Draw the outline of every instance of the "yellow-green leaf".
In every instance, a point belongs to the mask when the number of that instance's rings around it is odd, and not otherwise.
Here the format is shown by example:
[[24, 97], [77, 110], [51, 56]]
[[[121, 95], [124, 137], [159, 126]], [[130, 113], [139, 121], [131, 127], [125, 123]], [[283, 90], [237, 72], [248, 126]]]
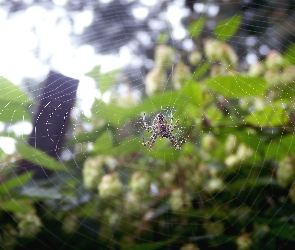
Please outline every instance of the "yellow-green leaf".
[[51, 156], [40, 150], [30, 146], [18, 143], [16, 146], [17, 152], [21, 157], [30, 162], [45, 168], [52, 170], [66, 170], [66, 167], [61, 163], [57, 161]]
[[198, 37], [200, 34], [206, 22], [206, 19], [202, 18], [200, 18], [198, 19], [189, 25], [188, 30], [189, 34], [194, 38]]
[[236, 15], [236, 16], [226, 19], [218, 23], [214, 30], [214, 33], [217, 38], [221, 40], [228, 40], [231, 36], [235, 34], [241, 22], [242, 18], [240, 15]]
[[267, 83], [264, 79], [257, 77], [251, 77], [239, 75], [232, 76], [221, 76], [211, 77], [207, 78], [204, 82], [205, 86], [209, 88], [218, 92], [226, 97], [230, 97], [234, 98], [250, 96], [259, 96], [264, 94], [267, 88]]

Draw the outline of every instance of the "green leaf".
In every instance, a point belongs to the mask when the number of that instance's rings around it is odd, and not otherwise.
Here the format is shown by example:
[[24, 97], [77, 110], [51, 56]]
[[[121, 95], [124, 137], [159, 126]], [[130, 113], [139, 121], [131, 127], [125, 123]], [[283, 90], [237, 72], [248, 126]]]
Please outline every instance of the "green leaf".
[[131, 136], [126, 139], [120, 142], [119, 146], [112, 150], [112, 154], [115, 155], [121, 156], [122, 155], [126, 155], [132, 153], [141, 151], [144, 147], [142, 144], [141, 138], [135, 137], [136, 136]]
[[2, 100], [0, 97], [0, 121], [8, 123], [12, 123], [25, 120], [31, 120], [31, 117], [29, 113], [28, 112], [27, 108], [24, 103], [21, 104], [17, 102], [5, 100]]
[[127, 118], [125, 114], [126, 113], [126, 109], [119, 107], [116, 106], [111, 104], [107, 104], [102, 101], [96, 100], [95, 101], [91, 110], [92, 114], [97, 116], [100, 119], [104, 120], [109, 123], [116, 125], [122, 124], [126, 119]]
[[30, 172], [23, 174], [15, 177], [11, 179], [7, 180], [3, 183], [0, 186], [0, 193], [5, 194], [9, 194], [9, 190], [10, 190], [18, 186], [22, 186], [23, 185], [31, 179], [32, 175], [32, 173]]
[[267, 126], [271, 127], [274, 126], [278, 126], [286, 124], [288, 121], [288, 117], [284, 108], [280, 106], [276, 105], [272, 105], [264, 108], [260, 110], [255, 111], [251, 114], [246, 117], [245, 121], [251, 124], [259, 126]]
[[187, 95], [188, 98], [190, 102], [194, 104], [198, 107], [199, 107], [202, 101], [203, 91], [200, 85], [195, 82], [190, 81], [187, 85], [184, 86], [183, 91], [184, 94]]
[[31, 202], [31, 201], [26, 199], [22, 200], [16, 200], [12, 199], [12, 200], [5, 201], [1, 201], [0, 206], [0, 210], [2, 210], [10, 212], [17, 212], [26, 213], [32, 210], [33, 210], [30, 204]]
[[66, 170], [66, 167], [61, 163], [57, 161], [52, 157], [48, 155], [44, 152], [31, 146], [25, 145], [18, 143], [16, 146], [17, 152], [21, 157], [30, 162], [45, 168], [58, 171], [59, 170]]
[[113, 136], [111, 132], [112, 131], [106, 131], [96, 140], [93, 146], [93, 150], [94, 152], [98, 152], [102, 153], [104, 152], [108, 154], [112, 153], [113, 143]]
[[96, 66], [94, 69], [87, 73], [86, 72], [86, 76], [88, 76], [96, 80], [99, 84], [99, 88], [102, 93], [106, 92], [108, 90], [112, 87], [116, 80], [118, 76], [118, 75], [121, 71], [120, 69], [116, 69], [103, 74], [101, 73], [100, 72], [101, 67], [100, 66]]
[[293, 135], [287, 135], [289, 136], [285, 136], [276, 140], [272, 140], [265, 149], [265, 157], [268, 159], [273, 159], [271, 158], [278, 160], [278, 161], [283, 159], [284, 158], [288, 155], [290, 155], [295, 154], [295, 136]]
[[189, 34], [194, 38], [198, 37], [200, 34], [206, 22], [206, 19], [202, 18], [200, 18], [198, 19], [189, 25], [188, 30]]
[[130, 111], [131, 116], [138, 115], [143, 112], [149, 113], [157, 111], [160, 111], [164, 109], [171, 108], [180, 109], [178, 108], [184, 107], [188, 100], [187, 96], [183, 95], [182, 95], [177, 91], [170, 91], [172, 92], [167, 92], [163, 94], [157, 95], [150, 98], [146, 98], [141, 105], [137, 106], [131, 110]]
[[148, 114], [152, 112], [156, 112], [165, 109], [169, 107], [173, 107], [177, 110], [177, 107], [184, 107], [187, 101], [187, 96], [183, 95], [176, 91], [172, 91], [166, 93], [154, 96], [150, 98], [146, 98], [143, 103], [133, 108], [123, 108], [110, 104], [106, 104], [102, 101], [96, 100], [93, 105], [91, 110], [92, 114], [96, 115], [101, 119], [103, 119], [112, 124], [118, 126], [124, 123], [125, 121], [138, 116], [143, 112], [145, 112]]
[[78, 134], [75, 138], [71, 139], [70, 140], [66, 142], [66, 146], [71, 146], [76, 144], [77, 143], [84, 143], [93, 142], [102, 134], [107, 130], [108, 126], [106, 125], [105, 125], [100, 128], [94, 131], [88, 132], [82, 133], [84, 134]]
[[253, 77], [238, 75], [233, 76], [222, 76], [210, 77], [206, 79], [204, 83], [206, 87], [220, 93], [226, 97], [232, 97], [234, 98], [252, 96], [258, 96], [263, 95], [267, 88], [267, 83], [264, 79], [257, 77]]
[[194, 80], [198, 80], [210, 69], [211, 63], [207, 61], [204, 61], [193, 73], [192, 77]]
[[274, 236], [290, 241], [294, 241], [295, 239], [295, 228], [294, 223], [289, 223], [286, 221], [281, 221], [275, 220], [273, 223], [271, 220], [270, 224], [271, 232]]
[[11, 102], [18, 103], [19, 106], [19, 104], [28, 103], [32, 103], [34, 102], [30, 99], [28, 97], [25, 92], [24, 92], [16, 85], [11, 82], [7, 79], [1, 76], [0, 77], [0, 88], [1, 90], [0, 101]]
[[181, 153], [182, 152], [176, 149], [171, 145], [171, 147], [169, 148], [162, 148], [158, 149], [158, 147], [156, 150], [152, 150], [147, 154], [150, 156], [157, 159], [163, 160], [166, 162], [176, 162], [176, 161], [179, 157]]
[[20, 196], [36, 200], [41, 200], [48, 199], [52, 200], [61, 199], [63, 195], [61, 195], [60, 191], [63, 191], [58, 187], [54, 187], [46, 188], [38, 186], [35, 184], [31, 185], [26, 185], [20, 190], [19, 195], [22, 195]]
[[241, 22], [242, 18], [240, 15], [236, 15], [236, 16], [226, 19], [218, 23], [214, 30], [214, 33], [217, 38], [221, 40], [228, 40], [231, 36], [235, 34]]

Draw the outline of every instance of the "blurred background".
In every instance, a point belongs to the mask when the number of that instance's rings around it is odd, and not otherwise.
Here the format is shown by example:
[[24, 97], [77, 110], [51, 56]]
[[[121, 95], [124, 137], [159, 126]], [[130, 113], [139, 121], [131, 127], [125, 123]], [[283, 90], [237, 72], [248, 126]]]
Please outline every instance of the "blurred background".
[[[0, 99], [0, 226], [0, 239], [3, 249], [131, 249], [289, 249], [294, 246], [295, 160], [294, 123], [295, 31], [295, 0], [249, 0], [170, 0], [0, 0], [0, 91], [4, 93]], [[64, 134], [63, 145], [55, 158], [34, 149], [38, 146], [27, 147], [26, 143], [36, 128], [38, 120], [38, 103], [47, 98], [43, 94], [53, 71], [79, 82], [75, 106], [68, 108], [60, 117], [61, 132], [49, 132], [55, 125], [50, 120], [57, 112], [59, 105], [51, 107], [44, 128], [46, 138], [52, 141]], [[177, 138], [190, 138], [180, 153], [162, 139], [150, 152], [141, 145], [143, 136], [146, 142], [151, 135], [142, 131], [142, 116], [146, 111], [149, 126], [160, 109], [170, 123], [171, 114], [180, 119], [180, 128], [175, 131]], [[18, 163], [25, 160], [52, 172], [47, 178], [41, 180], [28, 171], [18, 173]], [[70, 116], [69, 127], [65, 120]]]

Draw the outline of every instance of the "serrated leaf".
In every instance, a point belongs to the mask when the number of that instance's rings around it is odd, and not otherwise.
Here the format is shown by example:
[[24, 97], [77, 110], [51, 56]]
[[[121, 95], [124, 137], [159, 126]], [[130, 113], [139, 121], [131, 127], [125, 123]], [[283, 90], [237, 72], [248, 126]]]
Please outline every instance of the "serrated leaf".
[[23, 185], [31, 179], [32, 175], [32, 173], [28, 172], [29, 173], [22, 174], [11, 179], [7, 180], [3, 183], [0, 186], [0, 193], [5, 194], [9, 194], [9, 191], [14, 188], [18, 186], [22, 186]]
[[288, 121], [288, 117], [284, 108], [277, 105], [273, 105], [264, 108], [260, 110], [255, 111], [251, 114], [246, 117], [245, 121], [251, 124], [259, 126], [271, 126], [269, 127], [283, 125], [287, 123]]
[[2, 210], [10, 212], [15, 212], [26, 213], [33, 210], [32, 206], [30, 205], [31, 201], [26, 199], [24, 200], [18, 200], [10, 199], [12, 200], [5, 201], [1, 201], [0, 206], [0, 210]]
[[267, 88], [267, 83], [264, 79], [257, 77], [251, 77], [239, 75], [233, 76], [222, 76], [210, 77], [205, 80], [204, 83], [206, 87], [218, 92], [226, 97], [236, 98], [240, 97], [255, 96], [259, 96], [264, 94]]
[[48, 155], [44, 152], [31, 146], [25, 145], [18, 143], [16, 146], [17, 153], [24, 159], [39, 166], [43, 167], [50, 170], [57, 170], [55, 171], [62, 170], [66, 170], [66, 167], [61, 163], [57, 161], [52, 157]]
[[217, 38], [221, 40], [228, 40], [231, 36], [235, 34], [241, 22], [242, 18], [240, 15], [236, 15], [236, 16], [226, 19], [218, 23], [214, 30], [214, 33]]
[[206, 22], [206, 19], [202, 18], [200, 18], [198, 19], [189, 25], [188, 30], [189, 34], [194, 38], [198, 37], [200, 34]]
[[7, 79], [1, 76], [0, 77], [0, 87], [1, 91], [0, 100], [2, 101], [6, 101], [6, 103], [10, 101], [16, 103], [20, 104], [27, 103], [33, 103], [33, 101], [32, 100], [28, 98], [27, 94], [21, 90], [18, 86], [14, 84]]

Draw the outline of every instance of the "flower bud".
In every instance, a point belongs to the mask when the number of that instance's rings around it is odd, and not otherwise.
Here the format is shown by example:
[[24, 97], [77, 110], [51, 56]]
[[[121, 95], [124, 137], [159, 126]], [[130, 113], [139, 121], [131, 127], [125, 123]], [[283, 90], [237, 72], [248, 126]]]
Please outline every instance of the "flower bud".
[[223, 66], [230, 69], [235, 69], [238, 63], [238, 57], [236, 53], [232, 48], [232, 47], [225, 43], [220, 46], [220, 54], [221, 59], [220, 60]]
[[98, 190], [100, 197], [104, 199], [108, 199], [117, 197], [122, 194], [123, 190], [124, 187], [119, 178], [117, 172], [113, 172], [115, 173], [108, 174], [103, 176], [98, 186]]
[[71, 214], [66, 215], [66, 216], [63, 220], [62, 229], [66, 234], [70, 234], [74, 233], [77, 229], [79, 224], [77, 215], [71, 213]]
[[156, 65], [146, 76], [145, 85], [146, 89], [146, 93], [150, 96], [152, 96], [163, 91], [167, 80], [167, 77], [165, 72], [163, 68], [159, 66], [157, 67]]
[[281, 69], [285, 64], [285, 62], [280, 52], [279, 52], [275, 50], [270, 50], [268, 54], [265, 61], [266, 67], [269, 69]]
[[139, 214], [143, 211], [142, 209], [140, 196], [137, 194], [130, 192], [130, 194], [129, 192], [124, 200], [124, 211], [126, 211], [126, 212], [134, 215], [135, 214]]
[[253, 244], [253, 242], [249, 234], [245, 233], [237, 237], [236, 241], [237, 249], [240, 250], [250, 250]]
[[277, 171], [277, 180], [282, 187], [287, 187], [291, 185], [294, 182], [295, 178], [295, 158], [289, 156], [287, 157], [279, 163]]
[[7, 225], [1, 226], [1, 230], [3, 234], [1, 235], [0, 236], [0, 243], [1, 249], [5, 249], [10, 250], [8, 249], [13, 249], [17, 242], [17, 231], [12, 225], [8, 224]]
[[225, 43], [217, 40], [209, 39], [205, 41], [204, 46], [205, 53], [208, 59], [212, 61], [214, 61], [221, 62], [222, 66], [227, 68], [232, 69], [236, 68], [238, 62], [238, 58], [236, 53], [232, 48], [232, 47]]
[[187, 243], [183, 245], [180, 249], [181, 250], [199, 250], [199, 248], [196, 244], [192, 243]]
[[172, 211], [177, 213], [180, 212], [184, 212], [192, 206], [189, 194], [187, 194], [183, 193], [182, 189], [176, 189], [172, 191], [171, 194], [170, 199], [169, 197], [168, 202], [170, 206]]
[[217, 40], [211, 39], [209, 39], [204, 42], [204, 51], [207, 58], [212, 61], [220, 61], [220, 58], [219, 49], [221, 45], [221, 42]]
[[18, 226], [18, 232], [20, 237], [28, 238], [32, 238], [34, 237], [41, 231], [42, 223], [39, 217], [35, 214], [28, 213], [30, 214], [24, 214], [21, 220], [19, 221]]
[[200, 63], [202, 59], [202, 55], [200, 51], [196, 50], [192, 52], [189, 55], [188, 59], [190, 64], [194, 66], [196, 66]]
[[233, 154], [229, 155], [229, 156], [225, 158], [224, 162], [227, 167], [229, 168], [233, 168], [239, 166], [240, 166], [241, 162], [241, 160], [236, 154]]
[[211, 178], [208, 182], [206, 186], [207, 191], [210, 193], [215, 193], [219, 192], [223, 190], [225, 186], [223, 180], [221, 178], [215, 177], [213, 178]]
[[120, 218], [120, 217], [119, 213], [110, 209], [106, 209], [103, 214], [104, 218], [107, 223], [107, 225], [112, 226], [113, 226], [117, 224]]
[[214, 135], [212, 134], [204, 134], [204, 136], [202, 138], [202, 146], [205, 150], [209, 151], [217, 147], [219, 143], [218, 142], [218, 141]]
[[150, 175], [145, 172], [141, 171], [137, 171], [132, 174], [130, 185], [130, 188], [132, 192], [141, 194], [144, 193], [148, 192], [150, 181]]
[[103, 156], [95, 156], [97, 157], [88, 158], [84, 163], [82, 173], [83, 177], [83, 181], [84, 185], [87, 189], [95, 189], [100, 181], [103, 175], [104, 175], [103, 168], [103, 164], [104, 160]]
[[239, 159], [244, 160], [250, 157], [254, 154], [253, 150], [248, 146], [243, 143], [238, 146], [236, 154], [238, 158], [241, 158]]
[[268, 104], [265, 99], [264, 97], [258, 97], [254, 99], [253, 104], [255, 110], [260, 110], [267, 107], [268, 105]]
[[158, 67], [163, 67], [167, 68], [172, 66], [173, 62], [173, 59], [175, 55], [175, 53], [172, 47], [165, 45], [158, 45], [155, 49], [155, 65]]
[[295, 79], [295, 67], [294, 65], [290, 65], [286, 67], [285, 67], [281, 75], [281, 79], [282, 83], [287, 85], [290, 84], [294, 83]]
[[248, 72], [248, 75], [252, 77], [259, 77], [263, 75], [265, 70], [263, 63], [261, 61], [257, 61], [256, 63], [250, 65]]
[[188, 82], [191, 77], [191, 75], [190, 68], [181, 61], [180, 62], [179, 61], [174, 69], [172, 76], [172, 82], [174, 89], [178, 90], [182, 88], [182, 86], [183, 86]]
[[278, 70], [274, 69], [269, 69], [265, 72], [264, 77], [264, 78], [268, 83], [269, 88], [271, 86], [276, 86], [281, 84], [281, 75]]
[[175, 171], [167, 171], [163, 173], [162, 172], [160, 179], [161, 177], [161, 183], [165, 188], [166, 186], [166, 188], [171, 186], [172, 185], [175, 178]]
[[237, 147], [237, 142], [238, 144], [237, 137], [235, 135], [231, 134], [227, 137], [227, 138], [225, 142], [225, 149], [226, 153], [232, 153]]

